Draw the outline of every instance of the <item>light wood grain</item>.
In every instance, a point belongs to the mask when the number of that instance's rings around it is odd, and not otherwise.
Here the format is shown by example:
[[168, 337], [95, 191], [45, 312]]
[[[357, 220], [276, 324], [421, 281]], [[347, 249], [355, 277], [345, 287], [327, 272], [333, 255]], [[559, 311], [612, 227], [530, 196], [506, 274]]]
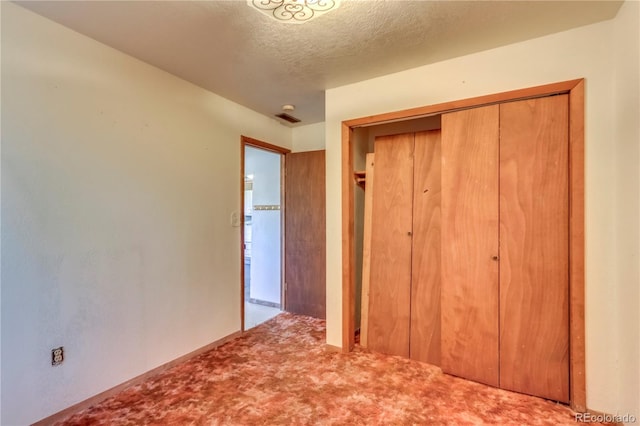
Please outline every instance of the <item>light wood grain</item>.
[[442, 353], [441, 366], [444, 372], [495, 386], [499, 384], [498, 347], [498, 264], [492, 257], [498, 255], [498, 172], [499, 106], [495, 105], [442, 115], [442, 282], [441, 299], [442, 321]]
[[365, 348], [368, 346], [368, 320], [369, 304], [371, 253], [371, 229], [372, 223], [371, 219], [373, 204], [373, 184], [375, 177], [374, 163], [375, 153], [368, 153], [366, 156], [366, 177], [368, 184], [368, 191], [365, 186], [363, 237], [363, 250], [361, 298], [360, 345]]
[[245, 136], [240, 136], [243, 144], [270, 151], [277, 153], [284, 154], [292, 152], [289, 149], [253, 138]]
[[[576, 92], [584, 94], [584, 79], [576, 79], [561, 82], [459, 100], [352, 119], [341, 121], [341, 164], [342, 240], [341, 244], [342, 262], [342, 304], [342, 347], [345, 352], [349, 352], [353, 347], [354, 340], [353, 335], [355, 319], [353, 314], [355, 307], [355, 253], [354, 218], [355, 210], [353, 200], [354, 191], [353, 178], [353, 128], [382, 124], [393, 121], [405, 121], [431, 115], [442, 114], [460, 109], [472, 108], [525, 98], [543, 96], [558, 93], [572, 92], [577, 88], [581, 88]], [[583, 129], [584, 107], [579, 108], [581, 101], [575, 101], [575, 113], [582, 113], [581, 118], [576, 118], [576, 133], [578, 128]], [[578, 377], [582, 377], [581, 381], [584, 385], [584, 361], [577, 361], [575, 369]], [[583, 402], [584, 392], [579, 391], [578, 394]], [[579, 280], [576, 280], [576, 287], [580, 287]], [[576, 288], [576, 292], [585, 292]], [[580, 322], [576, 316], [576, 324]], [[583, 342], [578, 345], [585, 346]], [[574, 118], [572, 114], [572, 123]]]
[[412, 231], [413, 146], [414, 140], [413, 134], [403, 135], [379, 137], [375, 142], [375, 159], [376, 177], [373, 184], [370, 281], [368, 323], [368, 347], [375, 351], [409, 357], [410, 302]]
[[585, 412], [586, 405], [584, 298], [584, 123], [584, 78], [484, 96], [437, 104], [343, 121], [341, 125], [342, 210], [342, 350], [348, 353], [353, 347], [354, 317], [350, 314], [354, 308], [354, 245], [353, 220], [354, 216], [353, 191], [353, 158], [352, 154], [353, 128], [381, 124], [391, 121], [410, 120], [424, 116], [440, 114], [463, 108], [470, 108], [531, 97], [536, 97], [559, 93], [570, 93], [570, 138], [571, 210], [570, 229], [571, 235], [570, 258], [570, 323], [571, 405], [576, 411]]
[[441, 276], [440, 272], [441, 254], [440, 216], [441, 182], [441, 130], [415, 133], [414, 164], [412, 263], [410, 353], [410, 358], [436, 365], [440, 365], [441, 346], [440, 297]]
[[342, 300], [342, 348], [345, 353], [353, 349], [355, 342], [355, 229], [355, 210], [353, 174], [354, 170], [354, 158], [351, 140], [353, 136], [353, 131], [350, 127], [343, 123], [341, 127], [342, 140], [347, 142], [341, 144], [341, 152], [342, 172], [341, 181], [342, 189], [341, 193], [342, 213], [342, 290], [341, 296]]
[[570, 254], [570, 379], [571, 407], [578, 412], [584, 412], [587, 408], [586, 404], [585, 347], [585, 314], [584, 310], [585, 298], [585, 242], [584, 237], [585, 229], [584, 206], [585, 177], [584, 162], [584, 83], [582, 79], [570, 92], [569, 106], [570, 114], [569, 134], [570, 142], [569, 160], [570, 180]]
[[326, 228], [325, 207], [325, 150], [286, 154], [285, 201], [286, 210], [285, 229], [285, 270], [286, 294], [285, 309], [290, 312], [322, 319], [326, 318], [326, 266], [325, 233]]
[[568, 92], [583, 81], [583, 79], [577, 79], [544, 85], [487, 95], [414, 108], [358, 118], [345, 121], [342, 123], [351, 128], [411, 119], [417, 118], [464, 109], [475, 108], [481, 106], [492, 105], [508, 101], [537, 97]]
[[500, 108], [500, 360], [500, 387], [563, 402], [569, 402], [568, 287], [569, 256], [568, 249], [568, 94], [502, 104]]
[[280, 213], [280, 228], [282, 231], [280, 237], [280, 259], [281, 277], [280, 306], [284, 309], [286, 302], [286, 263], [287, 259], [286, 254], [286, 237], [285, 233], [286, 223], [286, 193], [285, 189], [286, 185], [286, 155], [281, 155], [280, 164], [280, 204], [281, 208]]

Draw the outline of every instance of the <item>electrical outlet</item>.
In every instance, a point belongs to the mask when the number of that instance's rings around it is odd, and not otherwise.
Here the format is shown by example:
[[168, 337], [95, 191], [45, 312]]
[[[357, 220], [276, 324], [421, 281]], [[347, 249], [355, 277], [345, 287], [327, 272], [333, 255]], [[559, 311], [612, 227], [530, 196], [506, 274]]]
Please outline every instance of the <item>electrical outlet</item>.
[[64, 360], [64, 347], [58, 347], [60, 348], [55, 348], [51, 350], [51, 358], [52, 366], [56, 366], [61, 364]]

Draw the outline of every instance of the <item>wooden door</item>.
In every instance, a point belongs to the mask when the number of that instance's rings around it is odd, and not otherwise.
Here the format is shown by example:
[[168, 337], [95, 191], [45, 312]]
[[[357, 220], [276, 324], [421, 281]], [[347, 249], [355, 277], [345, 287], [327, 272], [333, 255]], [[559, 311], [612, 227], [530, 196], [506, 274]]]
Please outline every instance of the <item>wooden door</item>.
[[325, 222], [325, 150], [296, 153], [288, 153], [285, 157], [285, 311], [324, 319], [326, 315]]
[[368, 321], [368, 347], [372, 350], [384, 353], [409, 357], [409, 343], [411, 280], [412, 221], [413, 153], [414, 137], [412, 133], [402, 135], [379, 137], [375, 139], [375, 178], [373, 184], [373, 191], [371, 225], [371, 242]]
[[568, 247], [569, 225], [568, 198], [568, 95], [561, 95], [502, 104], [500, 122], [500, 383], [503, 388], [564, 402], [569, 401], [568, 304]]
[[410, 358], [440, 366], [441, 339], [440, 324], [440, 264], [441, 260], [440, 217], [441, 130], [415, 133], [413, 200], [413, 224], [411, 300]]
[[442, 118], [442, 188], [441, 211], [442, 266], [441, 311], [442, 354], [441, 365], [444, 372], [495, 386], [499, 384], [498, 333], [498, 187], [499, 106], [495, 105], [445, 114]]

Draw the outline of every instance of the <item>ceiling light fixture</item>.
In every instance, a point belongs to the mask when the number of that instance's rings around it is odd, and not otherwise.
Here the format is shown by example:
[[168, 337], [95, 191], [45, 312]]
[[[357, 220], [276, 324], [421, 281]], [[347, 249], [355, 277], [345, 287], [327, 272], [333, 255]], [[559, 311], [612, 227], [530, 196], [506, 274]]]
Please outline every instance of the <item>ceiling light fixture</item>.
[[311, 20], [323, 14], [335, 9], [339, 6], [340, 0], [246, 0], [249, 5], [280, 22], [300, 24]]

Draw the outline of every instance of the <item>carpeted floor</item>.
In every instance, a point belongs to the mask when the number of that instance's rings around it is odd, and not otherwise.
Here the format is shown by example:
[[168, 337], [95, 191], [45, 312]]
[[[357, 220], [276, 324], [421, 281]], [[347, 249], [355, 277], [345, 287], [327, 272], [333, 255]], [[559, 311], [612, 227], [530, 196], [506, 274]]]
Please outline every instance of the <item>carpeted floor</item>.
[[438, 368], [410, 360], [367, 352], [359, 349], [349, 354], [338, 353], [325, 348], [325, 321], [284, 313], [245, 333], [242, 337], [192, 359], [69, 418], [62, 424], [69, 425], [272, 425], [465, 425], [488, 424], [515, 425], [575, 425], [574, 415], [567, 407], [537, 398], [500, 390], [442, 374]]

